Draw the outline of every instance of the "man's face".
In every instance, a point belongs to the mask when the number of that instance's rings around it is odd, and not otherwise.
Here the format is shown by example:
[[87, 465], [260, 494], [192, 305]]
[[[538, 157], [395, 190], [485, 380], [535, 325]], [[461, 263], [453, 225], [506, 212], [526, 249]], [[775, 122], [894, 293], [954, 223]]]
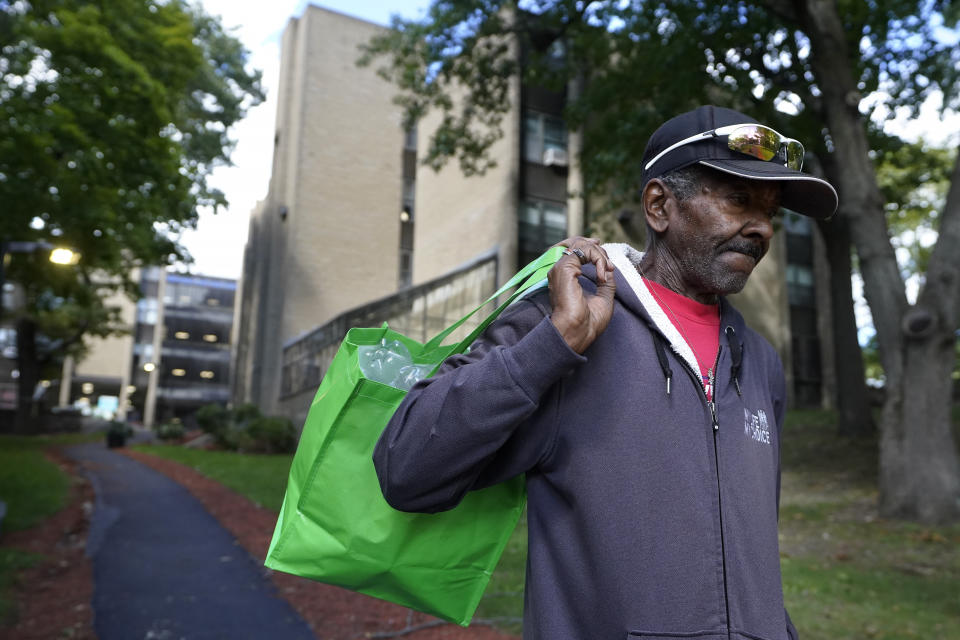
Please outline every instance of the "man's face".
[[696, 194], [682, 202], [672, 198], [671, 214], [666, 239], [675, 258], [686, 288], [692, 293], [700, 295], [726, 295], [741, 291], [754, 268], [767, 251], [773, 232], [773, 219], [780, 207], [781, 187], [778, 183], [746, 179], [716, 171], [708, 171]]

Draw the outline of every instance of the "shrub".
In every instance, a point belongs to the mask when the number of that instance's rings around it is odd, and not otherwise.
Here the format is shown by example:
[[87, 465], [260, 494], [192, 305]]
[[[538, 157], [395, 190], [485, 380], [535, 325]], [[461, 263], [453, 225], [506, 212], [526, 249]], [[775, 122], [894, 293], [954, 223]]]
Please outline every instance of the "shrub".
[[246, 431], [253, 441], [256, 451], [268, 453], [290, 453], [295, 450], [297, 443], [297, 432], [292, 422], [286, 418], [274, 417], [261, 417], [251, 421]]
[[231, 411], [232, 421], [239, 426], [247, 428], [251, 422], [262, 417], [262, 414], [257, 406], [250, 403], [246, 403], [233, 408]]
[[217, 438], [217, 445], [224, 449], [245, 452], [252, 452], [255, 448], [253, 440], [245, 429], [232, 427], [221, 432]]
[[229, 428], [230, 418], [229, 411], [223, 406], [216, 404], [212, 404], [201, 407], [194, 416], [199, 427], [205, 432], [210, 434], [219, 439], [219, 434]]
[[202, 430], [213, 435], [218, 446], [225, 449], [249, 452], [276, 453], [289, 453], [295, 450], [297, 442], [297, 431], [291, 422], [284, 418], [263, 416], [258, 407], [252, 404], [243, 404], [231, 409], [218, 405], [208, 405], [199, 409], [195, 415], [195, 419]]
[[156, 428], [157, 436], [162, 440], [176, 440], [182, 438], [185, 433], [185, 429], [182, 423], [178, 422], [166, 422], [161, 424]]
[[117, 420], [113, 420], [109, 424], [106, 434], [107, 445], [111, 448], [124, 446], [127, 440], [133, 433], [132, 428], [125, 423]]

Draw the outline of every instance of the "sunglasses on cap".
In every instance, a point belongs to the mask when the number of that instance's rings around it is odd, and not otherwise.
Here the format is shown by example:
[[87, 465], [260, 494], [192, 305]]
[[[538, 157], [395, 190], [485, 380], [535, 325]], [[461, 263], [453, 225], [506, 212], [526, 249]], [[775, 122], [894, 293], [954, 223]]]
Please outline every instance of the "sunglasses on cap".
[[804, 146], [797, 140], [786, 137], [771, 128], [755, 123], [729, 125], [703, 132], [679, 141], [664, 149], [645, 165], [644, 171], [646, 171], [666, 154], [681, 146], [708, 139], [726, 136], [729, 149], [766, 161], [770, 161], [778, 158], [788, 168], [800, 171], [804, 155]]

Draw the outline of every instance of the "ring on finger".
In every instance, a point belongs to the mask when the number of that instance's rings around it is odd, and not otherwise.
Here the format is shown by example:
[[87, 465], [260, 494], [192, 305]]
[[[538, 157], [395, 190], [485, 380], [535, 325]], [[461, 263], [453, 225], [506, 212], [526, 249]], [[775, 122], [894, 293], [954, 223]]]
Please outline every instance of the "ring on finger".
[[586, 257], [584, 253], [581, 249], [577, 248], [575, 248], [570, 251], [577, 256], [579, 260], [583, 263], [587, 261]]

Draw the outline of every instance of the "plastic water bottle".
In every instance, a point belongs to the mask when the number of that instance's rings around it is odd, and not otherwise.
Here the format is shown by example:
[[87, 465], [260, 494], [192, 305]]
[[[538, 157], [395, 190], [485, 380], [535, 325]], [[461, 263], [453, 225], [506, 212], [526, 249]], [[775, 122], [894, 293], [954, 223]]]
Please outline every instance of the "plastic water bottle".
[[418, 381], [429, 374], [432, 369], [432, 365], [414, 364], [410, 352], [403, 343], [397, 340], [388, 341], [384, 339], [377, 345], [363, 345], [358, 348], [358, 358], [360, 370], [366, 378], [404, 390], [408, 390]]
[[397, 376], [390, 384], [395, 387], [404, 390], [409, 390], [417, 382], [428, 375], [432, 369], [432, 365], [415, 364], [411, 364], [401, 368]]
[[384, 339], [377, 345], [366, 345], [358, 347], [358, 358], [361, 372], [369, 379], [389, 385], [399, 374], [401, 368], [412, 364], [412, 358], [407, 348], [402, 342], [395, 340], [388, 342]]

